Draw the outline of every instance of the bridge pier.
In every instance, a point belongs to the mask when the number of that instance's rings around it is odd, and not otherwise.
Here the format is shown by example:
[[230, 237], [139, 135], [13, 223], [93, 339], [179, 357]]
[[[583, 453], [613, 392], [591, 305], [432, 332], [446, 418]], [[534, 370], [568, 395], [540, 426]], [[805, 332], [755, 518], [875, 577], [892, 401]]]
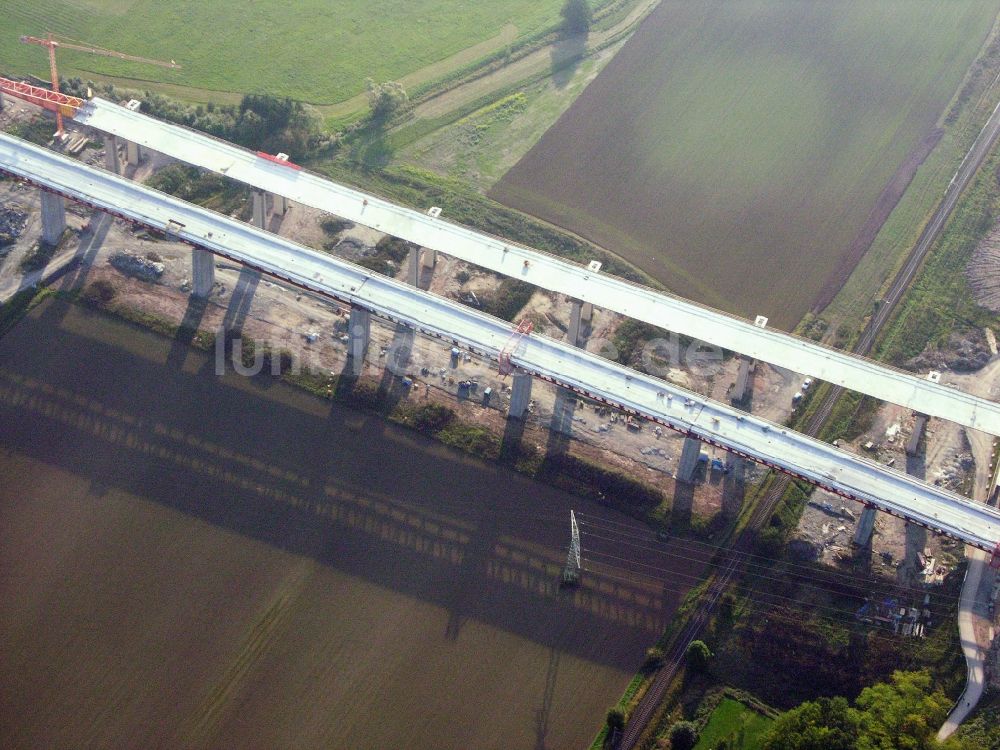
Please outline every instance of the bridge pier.
[[284, 195], [272, 194], [273, 198], [273, 212], [278, 215], [284, 216], [287, 212], [289, 207], [288, 200]]
[[270, 199], [273, 214], [283, 216], [287, 213], [288, 207], [288, 199], [284, 196], [274, 194], [261, 190], [256, 189], [252, 191], [252, 207], [253, 211], [252, 224], [256, 227], [262, 229], [266, 229], [268, 213], [268, 203]]
[[515, 372], [512, 376], [512, 386], [511, 397], [508, 412], [508, 418], [523, 419], [527, 409], [530, 400], [533, 378], [531, 374], [524, 372]]
[[369, 310], [352, 305], [348, 326], [348, 356], [352, 364], [352, 373], [358, 377], [363, 371], [364, 361], [370, 342], [370, 334], [371, 316]]
[[691, 482], [697, 469], [699, 457], [701, 452], [701, 441], [690, 437], [685, 437], [676, 475], [677, 480], [687, 483]]
[[570, 344], [577, 347], [581, 346], [582, 341], [581, 332], [583, 323], [590, 323], [593, 315], [593, 305], [590, 303], [585, 303], [578, 299], [571, 299], [571, 308], [567, 339]]
[[125, 141], [126, 160], [129, 166], [137, 166], [140, 164], [142, 157], [142, 152], [139, 144], [131, 141]]
[[267, 212], [266, 207], [266, 192], [255, 189], [252, 193], [252, 223], [256, 228], [265, 229]]
[[867, 547], [871, 540], [874, 529], [877, 510], [873, 507], [866, 506], [862, 512], [857, 526], [853, 540], [853, 544], [859, 547]]
[[41, 200], [42, 238], [45, 244], [53, 246], [58, 243], [66, 227], [64, 199], [60, 196], [46, 191], [41, 191]]
[[[410, 249], [408, 257], [407, 283], [416, 288], [427, 290], [430, 285], [430, 278], [436, 265], [437, 257], [437, 251], [432, 249], [414, 246]], [[427, 284], [423, 283], [426, 278]]]
[[213, 253], [203, 248], [192, 247], [192, 296], [204, 299], [210, 295], [214, 284], [214, 276], [215, 266]]
[[104, 135], [105, 155], [105, 165], [106, 169], [116, 175], [121, 175], [121, 167], [118, 149], [118, 143], [117, 138], [113, 135]]

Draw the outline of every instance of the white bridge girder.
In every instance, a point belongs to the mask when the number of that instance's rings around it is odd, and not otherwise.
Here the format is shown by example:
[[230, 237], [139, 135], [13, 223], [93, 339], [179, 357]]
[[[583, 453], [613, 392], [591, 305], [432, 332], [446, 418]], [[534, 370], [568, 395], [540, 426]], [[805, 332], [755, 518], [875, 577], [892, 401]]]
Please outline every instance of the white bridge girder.
[[[532, 375], [793, 475], [992, 552], [1000, 540], [1000, 512], [806, 436], [559, 341], [536, 335], [526, 337], [511, 364]], [[144, 225], [169, 231], [184, 241], [319, 294], [367, 310], [382, 317], [496, 359], [510, 337], [511, 325], [450, 300], [428, 293], [243, 223], [169, 196], [5, 134], [0, 134], [0, 171], [66, 197]]]

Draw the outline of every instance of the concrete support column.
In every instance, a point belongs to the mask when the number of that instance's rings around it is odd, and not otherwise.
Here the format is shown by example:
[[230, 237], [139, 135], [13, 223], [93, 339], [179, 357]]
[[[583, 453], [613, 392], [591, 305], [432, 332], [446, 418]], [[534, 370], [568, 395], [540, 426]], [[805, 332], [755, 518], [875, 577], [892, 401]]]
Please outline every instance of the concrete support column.
[[107, 170], [117, 175], [121, 175], [121, 167], [118, 150], [117, 138], [112, 135], [104, 135], [105, 155], [105, 166]]
[[266, 210], [266, 193], [255, 189], [252, 194], [252, 211], [253, 209], [252, 223], [256, 228], [265, 229], [267, 211]]
[[684, 482], [691, 482], [697, 469], [699, 457], [701, 452], [701, 441], [690, 437], [685, 437], [677, 471], [677, 480]]
[[214, 283], [214, 273], [215, 269], [214, 256], [210, 251], [195, 247], [192, 250], [192, 296], [199, 298], [207, 298], [211, 293]]
[[65, 203], [62, 197], [48, 192], [42, 191], [41, 197], [42, 238], [44, 243], [48, 245], [56, 245], [60, 239], [66, 227], [65, 212]]
[[354, 375], [359, 375], [363, 372], [364, 361], [370, 342], [370, 330], [371, 316], [368, 310], [358, 307], [352, 306], [348, 326], [348, 356], [352, 362], [352, 371]]
[[567, 335], [568, 342], [574, 347], [579, 346], [582, 314], [583, 302], [577, 299], [572, 299], [569, 325]]
[[273, 210], [275, 214], [283, 216], [288, 212], [288, 199], [284, 196], [273, 194]]
[[126, 158], [128, 165], [136, 166], [140, 164], [141, 158], [141, 150], [139, 144], [129, 141], [125, 141]]
[[416, 288], [419, 285], [420, 273], [420, 260], [421, 248], [415, 246], [410, 248], [409, 256], [408, 283]]
[[523, 419], [527, 409], [530, 400], [533, 378], [529, 373], [521, 372], [515, 372], [512, 376], [512, 390], [508, 413], [508, 417], [518, 419]]
[[865, 547], [870, 543], [874, 528], [877, 510], [872, 507], [865, 507], [860, 517], [853, 540], [854, 544], [860, 547]]

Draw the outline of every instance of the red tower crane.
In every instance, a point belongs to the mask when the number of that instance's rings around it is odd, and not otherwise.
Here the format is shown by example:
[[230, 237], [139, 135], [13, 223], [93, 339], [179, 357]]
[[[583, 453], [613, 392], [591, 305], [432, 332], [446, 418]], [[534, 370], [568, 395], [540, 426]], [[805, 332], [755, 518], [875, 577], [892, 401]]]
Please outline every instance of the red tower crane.
[[[44, 38], [29, 36], [20, 37], [21, 42], [46, 47], [48, 50], [52, 91], [58, 103], [63, 103], [60, 98], [58, 72], [56, 62], [55, 49], [59, 47], [135, 62], [150, 64], [174, 69], [182, 67], [172, 60], [168, 62], [154, 59], [131, 55], [107, 49], [48, 33]], [[56, 112], [57, 130], [56, 135], [61, 138], [64, 134], [63, 123], [63, 106], [48, 107]], [[7, 91], [13, 95], [18, 96], [17, 91]], [[37, 102], [34, 98], [28, 100]]]

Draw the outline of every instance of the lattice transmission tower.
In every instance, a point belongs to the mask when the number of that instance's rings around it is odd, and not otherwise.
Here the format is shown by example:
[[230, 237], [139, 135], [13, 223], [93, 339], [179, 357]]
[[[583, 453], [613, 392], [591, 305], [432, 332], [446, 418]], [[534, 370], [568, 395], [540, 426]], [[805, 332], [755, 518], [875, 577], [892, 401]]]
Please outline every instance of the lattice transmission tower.
[[571, 586], [579, 583], [582, 568], [581, 559], [581, 548], [580, 535], [574, 511], [571, 510], [570, 516], [571, 528], [571, 536], [565, 565], [562, 572], [561, 581], [562, 585]]

